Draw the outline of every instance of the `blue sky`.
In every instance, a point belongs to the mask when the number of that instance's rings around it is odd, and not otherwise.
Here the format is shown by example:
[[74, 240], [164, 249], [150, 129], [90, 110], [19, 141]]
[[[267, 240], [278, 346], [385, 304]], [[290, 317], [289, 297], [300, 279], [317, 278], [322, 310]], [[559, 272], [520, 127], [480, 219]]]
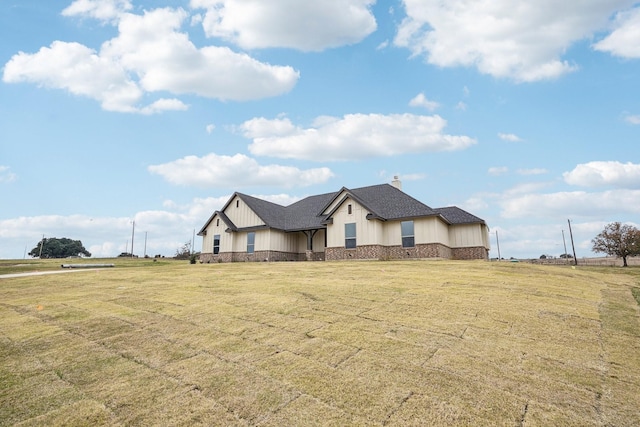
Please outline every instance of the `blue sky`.
[[[405, 192], [434, 208], [456, 205], [484, 219], [491, 229], [492, 257], [497, 257], [496, 232], [502, 256], [521, 258], [563, 254], [563, 230], [571, 253], [567, 219], [571, 222], [578, 257], [592, 256], [590, 241], [611, 221], [640, 225], [640, 7], [633, 1], [573, 1], [563, 5], [545, 0], [480, 2], [472, 0], [422, 1], [328, 0], [316, 3], [293, 0], [186, 0], [182, 1], [84, 0], [54, 2], [6, 0], [0, 4], [0, 258], [22, 258], [44, 236], [80, 239], [94, 257], [113, 256], [131, 248], [132, 224], [135, 220], [134, 254], [143, 255], [146, 235], [146, 254], [172, 256], [236, 190], [286, 205], [306, 196], [388, 182], [399, 174]], [[195, 249], [201, 249], [201, 239], [196, 236]]]

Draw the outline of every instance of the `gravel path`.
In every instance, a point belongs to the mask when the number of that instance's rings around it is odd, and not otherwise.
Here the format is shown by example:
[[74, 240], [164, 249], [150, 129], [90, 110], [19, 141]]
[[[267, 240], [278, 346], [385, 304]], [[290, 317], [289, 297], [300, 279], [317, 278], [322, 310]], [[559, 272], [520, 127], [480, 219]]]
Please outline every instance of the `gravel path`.
[[57, 271], [58, 270], [46, 271], [34, 272], [20, 273], [6, 274], [0, 275], [0, 279], [4, 279], [13, 278], [33, 276], [42, 275], [55, 274], [70, 273], [84, 271], [96, 271], [100, 269], [69, 269]]

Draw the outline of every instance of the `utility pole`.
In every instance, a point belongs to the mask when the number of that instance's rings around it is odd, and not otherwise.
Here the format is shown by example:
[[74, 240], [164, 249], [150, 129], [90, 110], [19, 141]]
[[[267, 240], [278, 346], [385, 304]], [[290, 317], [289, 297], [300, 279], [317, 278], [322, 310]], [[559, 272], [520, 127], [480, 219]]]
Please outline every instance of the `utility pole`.
[[145, 231], [145, 235], [144, 252], [144, 258], [146, 258], [146, 254], [147, 238], [147, 231]]
[[132, 223], [132, 239], [131, 254], [131, 258], [135, 257], [134, 256], [133, 253], [134, 242], [135, 224], [135, 220], [133, 220]]
[[41, 260], [41, 256], [43, 248], [45, 238], [44, 237], [44, 233], [42, 237], [41, 245], [39, 253], [39, 257]]
[[570, 219], [568, 219], [569, 230], [570, 234], [572, 248], [573, 252], [574, 260], [574, 265], [578, 266], [577, 260], [574, 243], [572, 232]]
[[498, 232], [496, 229], [496, 239], [498, 254], [498, 261], [502, 260], [501, 259], [499, 243]]

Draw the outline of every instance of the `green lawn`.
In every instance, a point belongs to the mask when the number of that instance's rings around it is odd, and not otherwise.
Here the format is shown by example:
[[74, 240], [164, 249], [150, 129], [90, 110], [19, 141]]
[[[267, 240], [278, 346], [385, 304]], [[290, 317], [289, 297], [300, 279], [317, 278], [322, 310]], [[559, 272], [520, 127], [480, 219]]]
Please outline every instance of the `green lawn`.
[[[640, 269], [563, 267], [508, 263], [431, 261], [383, 262], [252, 263], [189, 265], [188, 261], [114, 260], [116, 268], [0, 280], [0, 425], [218, 425], [223, 426], [346, 425], [603, 426], [640, 425], [640, 309], [632, 291], [640, 286]], [[15, 264], [0, 263], [0, 274], [15, 271]], [[37, 269], [60, 269], [58, 262], [46, 262]]]

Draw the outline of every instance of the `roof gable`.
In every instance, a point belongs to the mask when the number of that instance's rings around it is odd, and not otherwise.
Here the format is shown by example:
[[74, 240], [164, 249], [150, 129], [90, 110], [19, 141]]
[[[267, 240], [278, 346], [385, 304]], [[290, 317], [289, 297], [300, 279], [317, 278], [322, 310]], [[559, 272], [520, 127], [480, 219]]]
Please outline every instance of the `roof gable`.
[[241, 193], [235, 193], [264, 223], [267, 227], [285, 230], [285, 207], [272, 202], [271, 202]]
[[[325, 207], [324, 211], [333, 205], [332, 209], [328, 212], [325, 212], [327, 217], [331, 216], [347, 198], [351, 198], [368, 210], [372, 218], [384, 220], [394, 220], [408, 218], [413, 218], [438, 215], [433, 209], [403, 192], [397, 188], [389, 184], [382, 184], [371, 186], [358, 188], [350, 190], [343, 187]], [[335, 200], [342, 196], [342, 200], [335, 205]]]

